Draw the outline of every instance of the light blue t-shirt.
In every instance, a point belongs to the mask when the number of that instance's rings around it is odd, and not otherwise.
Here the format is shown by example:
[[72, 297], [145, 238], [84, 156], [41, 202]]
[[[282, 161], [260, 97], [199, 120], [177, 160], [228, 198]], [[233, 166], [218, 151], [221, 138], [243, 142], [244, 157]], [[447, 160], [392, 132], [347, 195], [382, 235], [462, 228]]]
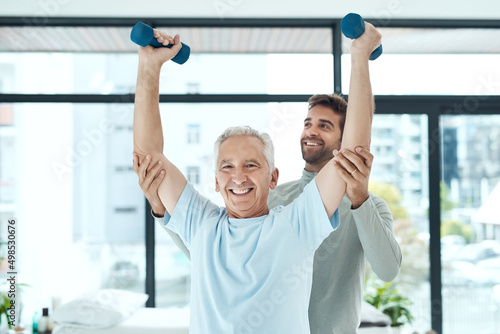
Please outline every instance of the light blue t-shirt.
[[188, 182], [171, 216], [165, 215], [165, 226], [179, 235], [190, 250], [192, 264], [191, 287], [191, 334], [223, 333], [246, 334], [278, 333], [297, 334], [309, 333], [308, 312], [314, 253], [321, 243], [339, 224], [338, 211], [329, 220], [315, 182], [305, 187], [303, 194], [286, 207], [280, 206], [270, 210], [269, 215], [245, 219], [228, 218], [226, 209], [218, 206], [202, 196]]

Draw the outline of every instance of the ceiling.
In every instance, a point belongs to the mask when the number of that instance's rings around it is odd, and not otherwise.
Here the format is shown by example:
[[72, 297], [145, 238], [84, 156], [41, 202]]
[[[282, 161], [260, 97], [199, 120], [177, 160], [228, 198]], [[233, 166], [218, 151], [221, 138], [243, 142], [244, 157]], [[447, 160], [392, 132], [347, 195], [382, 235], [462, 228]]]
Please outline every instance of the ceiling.
[[[159, 27], [165, 31], [174, 31], [180, 35], [183, 42], [190, 46], [193, 53], [332, 53], [332, 34], [330, 28], [294, 28], [272, 27], [267, 28], [227, 27], [195, 27], [177, 28]], [[130, 39], [130, 28], [120, 27], [65, 27], [1, 26], [0, 31], [0, 52], [119, 52], [137, 52], [137, 47]], [[500, 29], [479, 28], [379, 28], [383, 36], [383, 47], [386, 54], [408, 54], [481, 53], [500, 53]], [[343, 37], [343, 52], [348, 53], [349, 41]]]

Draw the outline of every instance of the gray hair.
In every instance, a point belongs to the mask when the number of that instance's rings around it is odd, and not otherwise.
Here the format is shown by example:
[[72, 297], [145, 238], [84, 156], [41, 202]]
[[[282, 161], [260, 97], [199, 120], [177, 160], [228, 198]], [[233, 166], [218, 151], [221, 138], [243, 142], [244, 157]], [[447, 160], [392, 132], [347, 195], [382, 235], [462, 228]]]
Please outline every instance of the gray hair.
[[264, 132], [260, 132], [248, 126], [237, 126], [228, 128], [219, 136], [214, 144], [214, 154], [216, 166], [217, 171], [217, 163], [221, 144], [227, 139], [234, 136], [252, 136], [257, 138], [261, 140], [264, 145], [264, 154], [266, 158], [269, 168], [271, 174], [274, 169], [274, 146], [271, 138], [268, 134]]

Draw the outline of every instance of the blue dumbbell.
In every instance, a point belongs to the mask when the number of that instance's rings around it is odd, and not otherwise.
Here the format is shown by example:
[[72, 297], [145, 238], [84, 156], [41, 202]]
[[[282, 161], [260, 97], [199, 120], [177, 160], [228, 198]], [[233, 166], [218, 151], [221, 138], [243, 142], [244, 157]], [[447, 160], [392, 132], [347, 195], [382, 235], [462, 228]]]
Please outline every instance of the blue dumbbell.
[[[362, 35], [365, 30], [365, 26], [363, 18], [359, 14], [353, 13], [348, 13], [341, 21], [341, 30], [344, 35], [348, 38], [355, 39]], [[370, 60], [374, 60], [378, 58], [383, 52], [382, 45], [381, 45], [372, 52], [369, 58]]]
[[[153, 28], [146, 24], [142, 22], [138, 22], [132, 29], [130, 37], [133, 42], [143, 47], [150, 45], [157, 48], [160, 47], [166, 47], [171, 48], [173, 44], [166, 45], [166, 46], [158, 42], [154, 36], [154, 32]], [[182, 47], [178, 54], [173, 58], [171, 60], [179, 64], [185, 63], [188, 59], [190, 55], [190, 47], [182, 42]]]

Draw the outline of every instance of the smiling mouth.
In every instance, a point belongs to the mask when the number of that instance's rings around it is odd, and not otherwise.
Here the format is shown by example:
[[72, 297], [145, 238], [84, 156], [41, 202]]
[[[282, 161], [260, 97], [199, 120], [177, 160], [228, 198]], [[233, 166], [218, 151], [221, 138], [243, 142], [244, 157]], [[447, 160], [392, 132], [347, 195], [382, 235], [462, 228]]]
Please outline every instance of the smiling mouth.
[[253, 188], [248, 188], [244, 189], [231, 189], [230, 191], [233, 193], [237, 195], [241, 195], [249, 193]]
[[312, 142], [304, 142], [305, 146], [320, 146], [323, 144]]

